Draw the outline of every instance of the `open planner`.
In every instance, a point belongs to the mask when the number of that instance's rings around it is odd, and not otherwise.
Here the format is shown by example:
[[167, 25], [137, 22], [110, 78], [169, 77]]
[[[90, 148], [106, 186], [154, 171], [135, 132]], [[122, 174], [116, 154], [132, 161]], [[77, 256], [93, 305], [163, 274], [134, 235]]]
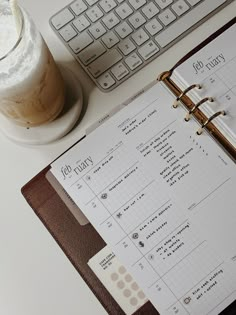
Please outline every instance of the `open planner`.
[[[74, 145], [23, 187], [22, 192], [31, 206], [55, 238], [66, 254], [110, 314], [135, 314], [198, 315], [235, 314], [236, 286], [236, 196], [235, 192], [236, 182], [236, 45], [236, 17], [177, 63], [173, 69], [160, 75], [157, 81], [150, 84], [119, 107], [115, 114], [109, 115], [99, 124], [90, 129], [90, 133]], [[132, 305], [126, 310], [116, 298], [116, 291], [124, 288], [123, 273], [129, 287], [124, 292], [125, 300]], [[133, 280], [139, 285], [136, 289]], [[132, 287], [137, 294], [131, 292]]]

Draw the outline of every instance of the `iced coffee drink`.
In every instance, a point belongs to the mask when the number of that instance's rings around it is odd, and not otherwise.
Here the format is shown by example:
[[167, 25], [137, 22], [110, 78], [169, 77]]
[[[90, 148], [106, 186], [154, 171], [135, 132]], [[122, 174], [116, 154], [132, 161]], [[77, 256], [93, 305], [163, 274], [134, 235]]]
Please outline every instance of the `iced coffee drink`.
[[8, 1], [0, 0], [0, 115], [4, 115], [8, 119], [22, 126], [36, 126], [50, 121], [56, 118], [63, 109], [65, 92], [63, 79], [43, 39], [28, 14], [21, 8], [20, 21], [17, 29], [15, 19]]

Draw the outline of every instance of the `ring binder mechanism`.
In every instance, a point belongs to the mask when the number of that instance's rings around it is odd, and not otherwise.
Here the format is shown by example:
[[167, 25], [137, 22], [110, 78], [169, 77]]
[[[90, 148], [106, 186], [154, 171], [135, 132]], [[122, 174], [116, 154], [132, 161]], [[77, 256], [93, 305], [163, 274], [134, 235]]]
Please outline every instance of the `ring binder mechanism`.
[[205, 121], [201, 127], [200, 127], [196, 133], [199, 135], [201, 135], [203, 131], [203, 130], [212, 120], [221, 115], [225, 116], [226, 114], [227, 113], [223, 110], [224, 111], [219, 111], [215, 113]]
[[190, 91], [195, 88], [201, 89], [202, 88], [200, 84], [195, 84], [191, 85], [184, 90], [176, 99], [173, 104], [173, 107], [176, 108], [178, 107], [179, 102], [182, 98], [184, 96]]
[[196, 110], [197, 109], [203, 104], [208, 101], [210, 102], [214, 102], [214, 99], [211, 97], [206, 97], [201, 100], [190, 110], [189, 111], [186, 115], [184, 120], [187, 122], [189, 121], [191, 116]]
[[236, 151], [235, 147], [222, 133], [212, 122], [213, 119], [220, 115], [226, 115], [226, 112], [222, 110], [222, 111], [217, 112], [210, 117], [207, 117], [201, 109], [201, 104], [208, 102], [213, 102], [216, 100], [211, 97], [205, 97], [197, 103], [194, 103], [187, 93], [191, 90], [195, 88], [200, 89], [203, 87], [201, 84], [196, 84], [188, 85], [190, 86], [183, 91], [174, 80], [172, 75], [174, 71], [170, 71], [163, 72], [163, 73], [159, 75], [158, 80], [163, 82], [167, 87], [176, 97], [173, 103], [172, 107], [174, 108], [178, 107], [178, 104], [181, 100], [181, 103], [187, 111], [187, 113], [184, 119], [186, 121], [190, 120], [190, 116], [193, 116], [200, 125], [201, 127], [196, 131], [199, 136], [203, 131], [203, 129], [207, 127], [207, 129], [218, 143], [225, 148], [225, 149], [233, 159], [236, 162]]

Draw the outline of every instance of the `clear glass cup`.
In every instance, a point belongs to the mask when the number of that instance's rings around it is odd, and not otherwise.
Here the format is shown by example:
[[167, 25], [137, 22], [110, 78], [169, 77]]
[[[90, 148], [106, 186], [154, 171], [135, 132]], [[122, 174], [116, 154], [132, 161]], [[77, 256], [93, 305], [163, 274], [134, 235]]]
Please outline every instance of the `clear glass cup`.
[[0, 113], [15, 123], [27, 127], [40, 125], [53, 120], [59, 115], [63, 108], [65, 99], [65, 87], [63, 79], [59, 70], [44, 40], [30, 17], [23, 8], [20, 8], [20, 17], [21, 21], [18, 33], [16, 33], [15, 22], [8, 0], [0, 0], [0, 37], [0, 62]]

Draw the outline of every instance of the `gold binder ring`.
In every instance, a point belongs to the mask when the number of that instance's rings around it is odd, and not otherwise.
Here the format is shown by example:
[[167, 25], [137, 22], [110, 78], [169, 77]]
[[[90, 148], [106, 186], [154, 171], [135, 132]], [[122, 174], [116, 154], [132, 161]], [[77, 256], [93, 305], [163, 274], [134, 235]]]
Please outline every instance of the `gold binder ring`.
[[191, 116], [196, 110], [198, 108], [203, 104], [208, 101], [210, 102], [214, 102], [214, 99], [211, 97], [206, 97], [204, 98], [197, 103], [190, 111], [186, 114], [185, 119], [186, 122], [189, 121]]
[[199, 135], [203, 134], [202, 133], [204, 128], [214, 119], [220, 115], [221, 115], [225, 116], [226, 114], [227, 113], [223, 110], [224, 111], [219, 111], [217, 112], [207, 119], [205, 123], [200, 127], [196, 133]]
[[174, 109], [175, 108], [177, 107], [179, 102], [183, 96], [187, 94], [188, 92], [194, 88], [196, 88], [201, 89], [201, 85], [199, 84], [194, 84], [192, 85], [191, 85], [184, 90], [176, 99], [173, 104]]

